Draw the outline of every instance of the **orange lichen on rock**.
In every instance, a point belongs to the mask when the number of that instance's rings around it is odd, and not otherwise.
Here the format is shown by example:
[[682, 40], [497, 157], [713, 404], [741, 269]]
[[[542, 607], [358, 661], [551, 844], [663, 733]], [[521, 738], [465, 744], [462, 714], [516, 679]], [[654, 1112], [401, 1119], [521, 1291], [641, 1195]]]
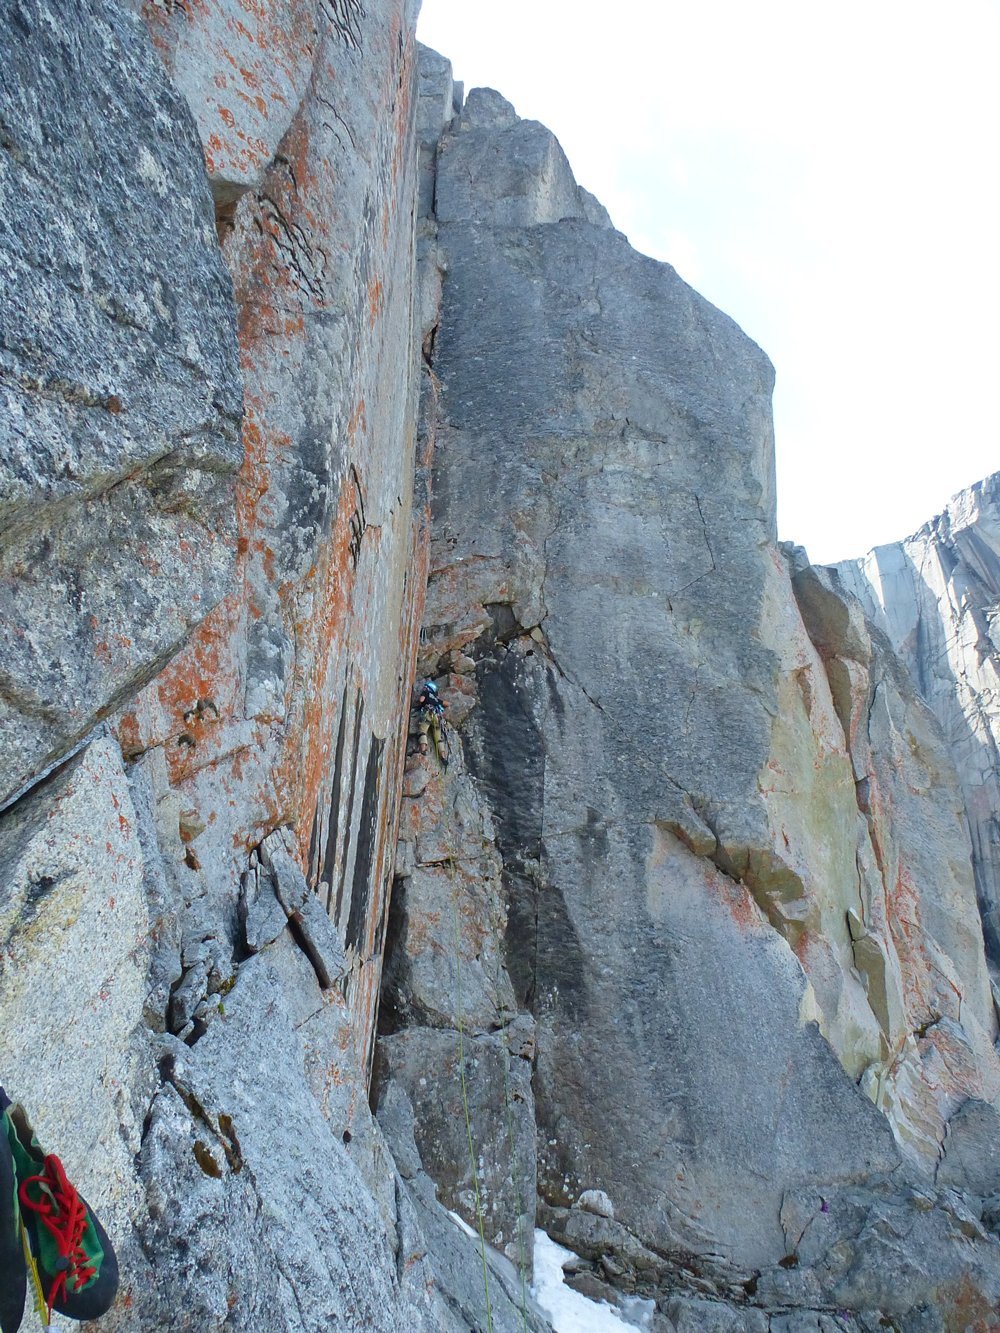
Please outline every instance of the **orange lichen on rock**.
[[928, 1011], [926, 976], [927, 962], [922, 952], [924, 940], [920, 916], [919, 894], [908, 872], [900, 866], [888, 897], [887, 921], [893, 943], [900, 960], [904, 995], [907, 1013], [916, 1024], [926, 1019]]
[[[426, 564], [427, 516], [414, 529], [409, 511], [416, 434], [412, 420], [410, 299], [404, 284], [391, 286], [384, 276], [411, 262], [412, 166], [411, 35], [403, 36], [400, 11], [367, 62], [379, 72], [370, 105], [333, 109], [350, 52], [328, 22], [316, 29], [312, 4], [290, 0], [282, 22], [269, 5], [243, 0], [240, 13], [217, 1], [194, 6], [185, 20], [193, 45], [162, 44], [168, 66], [199, 50], [201, 101], [192, 101], [217, 199], [224, 200], [223, 254], [232, 274], [245, 393], [244, 458], [236, 483], [236, 569], [233, 590], [117, 722], [119, 738], [129, 754], [162, 746], [168, 780], [205, 828], [197, 840], [199, 874], [231, 884], [251, 848], [277, 826], [289, 826], [307, 875], [313, 835], [322, 836], [333, 803], [334, 895], [345, 931], [355, 895], [364, 911], [352, 925], [356, 957], [348, 988], [356, 1049], [368, 1053], [378, 993], [386, 904], [404, 749], [398, 732], [407, 715]], [[408, 142], [348, 122], [392, 106], [387, 125], [402, 124]], [[346, 709], [340, 790], [333, 793], [336, 739]]]
[[760, 910], [746, 885], [706, 866], [705, 871], [705, 883], [713, 897], [724, 906], [738, 926], [745, 931], [762, 927], [762, 916]]
[[368, 288], [369, 320], [370, 327], [374, 327], [382, 311], [384, 305], [383, 288], [381, 280], [377, 278], [372, 278], [369, 283]]
[[[238, 7], [220, 0], [190, 0], [168, 9], [147, 0], [141, 11], [165, 65], [185, 85], [206, 153], [206, 166], [214, 183], [241, 190], [254, 185], [277, 151], [282, 137], [307, 91], [317, 50], [313, 5], [307, 0], [292, 0], [277, 7], [241, 0]], [[240, 102], [223, 104], [218, 96], [231, 88], [230, 79], [241, 81], [242, 88], [232, 88]], [[220, 117], [226, 127], [220, 134], [215, 130]]]

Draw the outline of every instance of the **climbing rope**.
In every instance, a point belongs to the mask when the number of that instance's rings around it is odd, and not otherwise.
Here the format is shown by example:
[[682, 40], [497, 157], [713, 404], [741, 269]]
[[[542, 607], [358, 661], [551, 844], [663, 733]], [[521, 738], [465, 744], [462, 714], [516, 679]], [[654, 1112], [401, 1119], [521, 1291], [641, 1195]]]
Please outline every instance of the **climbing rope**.
[[460, 956], [461, 940], [453, 863], [450, 867], [453, 888], [452, 899], [455, 941], [456, 983], [456, 1012], [459, 1040], [459, 1065], [461, 1090], [474, 1192], [476, 1217], [480, 1243], [488, 1333], [493, 1333], [492, 1316], [482, 1203], [469, 1108], [464, 1059], [464, 1027], [462, 1001], [461, 963]]
[[[523, 1201], [520, 1197], [518, 1163], [513, 1124], [510, 1085], [510, 1051], [508, 1041], [509, 1020], [499, 993], [499, 962], [494, 977], [494, 1002], [498, 1013], [501, 1017], [501, 1039], [503, 1066], [503, 1084], [506, 1126], [512, 1173], [516, 1194], [516, 1225], [518, 1256], [518, 1274], [520, 1282], [520, 1322], [523, 1333], [528, 1333], [527, 1312], [526, 1257], [523, 1229]], [[490, 924], [499, 961], [501, 940], [499, 919], [494, 910], [490, 911]]]
[[512, 1166], [512, 1174], [515, 1185], [517, 1213], [515, 1222], [517, 1235], [518, 1255], [518, 1270], [520, 1282], [520, 1322], [524, 1333], [528, 1333], [527, 1317], [526, 1262], [523, 1229], [523, 1208], [518, 1185], [519, 1177], [512, 1116], [509, 1077], [510, 1052], [507, 1043], [507, 1022], [502, 1022], [501, 1032], [504, 1079], [504, 1096], [508, 1142]]

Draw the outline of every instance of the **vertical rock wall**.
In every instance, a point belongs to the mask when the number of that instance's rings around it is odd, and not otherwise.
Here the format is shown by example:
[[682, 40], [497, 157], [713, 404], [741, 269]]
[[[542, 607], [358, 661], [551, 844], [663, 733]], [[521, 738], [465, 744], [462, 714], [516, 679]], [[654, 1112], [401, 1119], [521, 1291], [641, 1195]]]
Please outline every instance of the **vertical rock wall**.
[[[449, 744], [450, 758], [445, 766], [435, 750], [422, 757], [414, 734], [404, 783], [387, 957], [391, 971], [385, 980], [376, 1091], [380, 1120], [398, 1157], [406, 1150], [399, 1133], [412, 1125], [415, 1149], [446, 1205], [458, 1211], [520, 1269], [523, 1284], [531, 1273], [536, 1184], [534, 1107], [531, 1086], [532, 1024], [516, 1023], [517, 1005], [501, 952], [506, 919], [493, 824], [466, 769], [461, 747]], [[450, 64], [431, 50], [420, 48], [421, 234], [427, 324], [424, 357], [431, 361], [438, 332], [442, 255], [438, 245], [436, 152], [439, 139], [457, 107]], [[425, 420], [438, 436], [438, 377], [430, 372], [424, 404]], [[448, 726], [463, 721], [461, 696], [452, 698]], [[421, 649], [419, 666], [427, 667], [426, 653]]]
[[[3, 260], [4, 522], [2, 541], [4, 763], [0, 830], [0, 1077], [101, 1214], [118, 1248], [123, 1286], [104, 1328], [465, 1330], [481, 1320], [484, 1295], [475, 1248], [439, 1207], [426, 1177], [401, 1178], [368, 1109], [368, 1086], [413, 659], [426, 579], [426, 431], [418, 438], [414, 6], [399, 0], [304, 0], [283, 5], [85, 3], [65, 13], [40, 0], [0, 4], [6, 67], [0, 120]], [[498, 1328], [513, 1327], [515, 1284], [502, 1267], [494, 1276]]]
[[[835, 1308], [887, 1318], [956, 1304], [966, 1257], [983, 1309], [999, 1296], [996, 1243], [983, 1231], [974, 1257], [962, 1255], [953, 1218], [931, 1188], [953, 1116], [970, 1099], [996, 1115], [1000, 1063], [960, 791], [942, 735], [890, 650], [843, 588], [775, 547], [769, 365], [762, 353], [667, 267], [636, 254], [575, 182], [555, 139], [488, 90], [474, 90], [438, 146], [434, 192], [443, 303], [429, 354], [441, 387], [436, 441], [431, 569], [420, 662], [450, 700], [460, 753], [442, 773], [433, 755], [412, 764], [387, 983], [382, 1096], [419, 1107], [425, 1165], [471, 1221], [479, 1211], [494, 1238], [510, 1235], [498, 1191], [477, 1203], [456, 1165], [447, 1134], [461, 1028], [503, 1048], [517, 1022], [532, 1034], [541, 1216], [601, 1277], [655, 1296], [665, 1318], [676, 1288], [744, 1308], [747, 1329], [760, 1310]], [[941, 1261], [893, 1289], [888, 1273], [910, 1250], [872, 1260], [863, 1229], [928, 1208]], [[508, 1066], [479, 1059], [495, 1109], [511, 1103]], [[484, 1114], [472, 1126], [484, 1146], [486, 1186], [498, 1132]], [[592, 1188], [608, 1196], [608, 1217], [570, 1205]]]
[[956, 496], [941, 514], [904, 541], [873, 549], [862, 559], [837, 565], [837, 572], [888, 638], [941, 723], [958, 768], [971, 836], [978, 894], [988, 952], [995, 967], [1000, 967], [1000, 840], [996, 817], [1000, 804], [1000, 764], [998, 760], [997, 655], [994, 626], [1000, 593], [1000, 478], [996, 474]]
[[[233, 475], [242, 455], [239, 438], [242, 403], [230, 278], [217, 250], [210, 197], [183, 102], [163, 77], [154, 53], [119, 8], [84, 4], [77, 19], [62, 23], [58, 5], [10, 2], [3, 6], [5, 79], [0, 190], [0, 248], [4, 257], [0, 497], [0, 614], [7, 629], [0, 659], [0, 806], [63, 754], [157, 670], [225, 592], [234, 562]], [[103, 82], [92, 71], [106, 63], [111, 72]]]
[[198, 122], [216, 200], [222, 250], [234, 278], [246, 403], [245, 460], [238, 482], [236, 587], [167, 670], [122, 717], [121, 734], [130, 754], [161, 750], [170, 790], [198, 833], [187, 832], [192, 890], [202, 877], [236, 886], [250, 849], [276, 825], [293, 827], [306, 875], [335, 922], [350, 956], [349, 995], [360, 1050], [367, 1053], [377, 997], [385, 900], [400, 766], [398, 717], [405, 706], [419, 576], [411, 577], [417, 380], [413, 358], [414, 190], [411, 17], [402, 3], [378, 8], [300, 4], [250, 17], [226, 4], [149, 14], [152, 31]]
[[861, 823], [856, 844], [857, 899], [846, 904], [846, 923], [854, 966], [864, 980], [868, 1001], [880, 1024], [880, 1054], [861, 1071], [861, 1086], [887, 1114], [906, 1157], [927, 1171], [936, 1170], [950, 1118], [968, 1096], [995, 1102], [1000, 1092], [1000, 1066], [994, 1048], [996, 1022], [975, 895], [962, 795], [946, 740], [885, 638], [863, 618], [860, 606], [831, 572], [803, 567], [800, 556], [793, 556], [793, 585], [804, 623], [823, 661], [833, 705], [842, 725]]

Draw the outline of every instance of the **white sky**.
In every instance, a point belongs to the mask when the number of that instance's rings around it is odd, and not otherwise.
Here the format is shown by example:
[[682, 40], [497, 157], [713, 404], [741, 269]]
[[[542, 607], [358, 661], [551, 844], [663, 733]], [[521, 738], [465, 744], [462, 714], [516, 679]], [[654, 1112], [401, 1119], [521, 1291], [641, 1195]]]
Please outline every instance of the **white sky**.
[[907, 535], [943, 508], [950, 495], [1000, 467], [996, 398], [1000, 349], [1000, 195], [997, 134], [1000, 123], [1000, 0], [624, 0], [598, 5], [562, 0], [424, 0], [417, 36], [452, 60], [457, 80], [498, 88], [523, 116], [539, 119], [558, 135], [580, 182], [598, 196], [635, 247], [665, 261], [740, 324], [774, 361], [780, 537], [802, 543], [817, 562], [844, 558]]

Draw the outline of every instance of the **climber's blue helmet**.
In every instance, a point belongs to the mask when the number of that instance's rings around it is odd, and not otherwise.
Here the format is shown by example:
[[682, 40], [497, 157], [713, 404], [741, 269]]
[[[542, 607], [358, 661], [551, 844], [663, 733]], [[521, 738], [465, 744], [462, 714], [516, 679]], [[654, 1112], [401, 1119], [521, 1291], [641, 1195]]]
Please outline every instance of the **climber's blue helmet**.
[[428, 693], [437, 697], [438, 691], [436, 684], [431, 681], [425, 681], [424, 690]]

